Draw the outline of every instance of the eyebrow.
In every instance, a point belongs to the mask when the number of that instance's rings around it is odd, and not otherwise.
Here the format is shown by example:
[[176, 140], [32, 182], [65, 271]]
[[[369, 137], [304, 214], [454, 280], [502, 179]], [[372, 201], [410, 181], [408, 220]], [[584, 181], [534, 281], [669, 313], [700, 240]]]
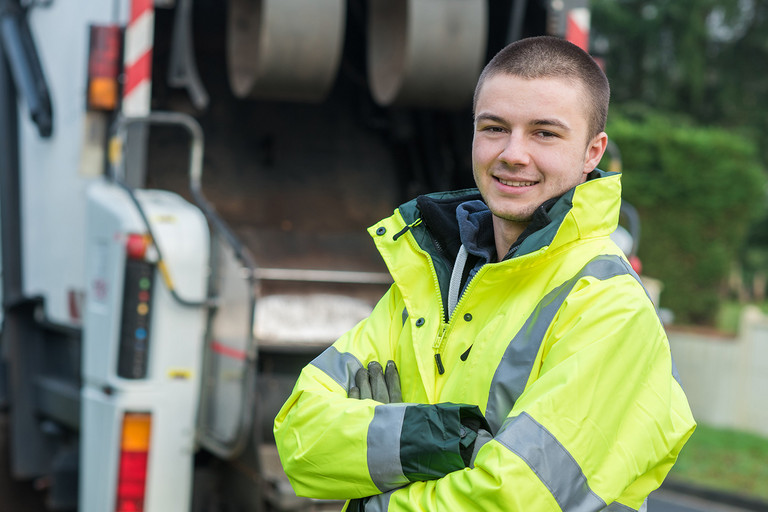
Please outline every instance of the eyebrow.
[[559, 120], [555, 119], [539, 119], [531, 122], [530, 124], [534, 126], [550, 126], [559, 128], [566, 131], [570, 131], [571, 130], [569, 126], [563, 122]]
[[502, 118], [496, 115], [485, 113], [481, 113], [476, 116], [474, 120], [475, 122], [484, 121], [488, 121], [506, 124], [506, 121]]
[[[528, 123], [532, 126], [555, 127], [565, 131], [571, 131], [571, 128], [565, 123], [557, 119], [548, 119], [536, 119]], [[475, 123], [483, 121], [488, 122], [494, 122], [502, 124], [507, 124], [507, 121], [503, 118], [494, 114], [486, 113], [480, 113], [475, 118]]]

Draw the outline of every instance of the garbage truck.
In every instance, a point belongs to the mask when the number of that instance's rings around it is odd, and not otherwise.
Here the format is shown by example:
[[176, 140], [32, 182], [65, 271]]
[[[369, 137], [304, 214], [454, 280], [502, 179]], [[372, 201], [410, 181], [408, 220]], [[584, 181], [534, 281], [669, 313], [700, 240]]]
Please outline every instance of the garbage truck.
[[313, 510], [338, 509], [340, 504], [296, 498], [282, 472], [272, 436], [272, 421], [303, 366], [368, 314], [391, 281], [364, 229], [403, 201], [424, 192], [471, 186], [472, 89], [484, 64], [507, 43], [530, 35], [553, 34], [587, 47], [589, 36], [588, 0], [53, 0], [0, 0], [0, 217], [2, 256], [2, 335], [0, 339], [0, 410], [12, 479], [35, 484], [50, 511], [125, 512]]

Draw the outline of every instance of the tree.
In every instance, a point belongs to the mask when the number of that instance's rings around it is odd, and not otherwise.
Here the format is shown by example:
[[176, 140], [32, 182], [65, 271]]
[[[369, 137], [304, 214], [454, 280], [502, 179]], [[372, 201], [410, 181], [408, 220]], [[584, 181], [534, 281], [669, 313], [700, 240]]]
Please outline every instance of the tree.
[[735, 129], [756, 139], [762, 149], [762, 158], [768, 163], [768, 102], [768, 76], [764, 72], [768, 56], [768, 0], [593, 0], [593, 50], [604, 57], [615, 103], [639, 102], [657, 109], [684, 113], [705, 124], [714, 124]]
[[[768, 245], [761, 236], [768, 220], [748, 227], [756, 217], [768, 219], [764, 178], [768, 155], [768, 76], [764, 71], [768, 57], [768, 0], [592, 0], [592, 52], [603, 58], [612, 89], [612, 105], [609, 124], [617, 111], [655, 113], [649, 117], [628, 116], [609, 127], [609, 135], [617, 141], [625, 156], [625, 197], [640, 202], [639, 209], [644, 210], [644, 227], [651, 223], [654, 238], [650, 241], [644, 228], [644, 267], [665, 280], [666, 299], [676, 303], [673, 308], [685, 311], [681, 319], [706, 324], [723, 295], [722, 284], [727, 267], [740, 267], [752, 282], [752, 290], [759, 296], [768, 263]], [[743, 192], [744, 166], [748, 167], [753, 194], [741, 197], [743, 212], [724, 213], [730, 226], [722, 232], [722, 217], [714, 218], [690, 202], [693, 180], [715, 180], [703, 196], [717, 204], [740, 205], [732, 199]], [[706, 245], [708, 264], [694, 257], [699, 245]], [[665, 168], [673, 161], [677, 162], [671, 171], [649, 171], [653, 166]], [[666, 182], [658, 182], [659, 172], [667, 172]], [[690, 266], [674, 269], [670, 261]], [[662, 221], [664, 217], [676, 219], [674, 225]], [[763, 182], [758, 181], [755, 171], [763, 176]], [[721, 232], [715, 240], [709, 235]], [[709, 218], [714, 225], [704, 226]]]
[[766, 178], [753, 143], [722, 129], [697, 127], [678, 117], [659, 113], [648, 109], [628, 108], [613, 112], [609, 120], [608, 133], [621, 149], [624, 168], [622, 180], [625, 198], [637, 208], [643, 221], [642, 239], [639, 245], [644, 272], [665, 282], [660, 304], [674, 311], [676, 318], [685, 323], [713, 325], [731, 265], [738, 255], [746, 237], [750, 223], [760, 211], [765, 198]]

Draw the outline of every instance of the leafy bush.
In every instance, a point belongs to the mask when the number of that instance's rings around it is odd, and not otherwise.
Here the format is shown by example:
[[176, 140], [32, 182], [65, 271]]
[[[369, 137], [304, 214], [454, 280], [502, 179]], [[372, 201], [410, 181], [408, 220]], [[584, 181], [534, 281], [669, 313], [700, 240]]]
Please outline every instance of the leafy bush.
[[636, 107], [625, 107], [620, 111], [611, 110], [607, 131], [609, 136], [620, 148], [623, 165], [623, 197], [638, 209], [642, 222], [642, 234], [638, 252], [646, 274], [662, 280], [664, 287], [661, 299], [662, 306], [671, 309], [679, 322], [713, 326], [731, 262], [735, 260], [743, 244], [751, 222], [765, 210], [766, 180], [759, 159], [756, 145], [750, 139], [723, 129], [695, 126], [683, 118], [659, 113]]

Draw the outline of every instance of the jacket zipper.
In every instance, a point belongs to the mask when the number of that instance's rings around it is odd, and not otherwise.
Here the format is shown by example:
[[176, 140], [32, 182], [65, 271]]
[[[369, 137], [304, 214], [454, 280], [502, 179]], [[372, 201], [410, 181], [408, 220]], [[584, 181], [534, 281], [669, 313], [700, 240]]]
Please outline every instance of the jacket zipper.
[[449, 323], [444, 322], [441, 327], [437, 337], [433, 345], [433, 349], [436, 351], [434, 356], [438, 372], [441, 376], [445, 371], [442, 362], [440, 354], [444, 338], [449, 327]]
[[[430, 268], [432, 275], [436, 293], [439, 299], [440, 309], [440, 317], [443, 322], [441, 326], [437, 337], [433, 345], [435, 363], [439, 375], [443, 375], [445, 371], [441, 356], [444, 340], [450, 326], [451, 318], [446, 318], [447, 313], [443, 305], [442, 297], [436, 271], [435, 270], [431, 255], [423, 249], [411, 238], [409, 242], [414, 243], [417, 251], [426, 254], [430, 261]], [[410, 224], [406, 223], [405, 227], [393, 236], [393, 240], [396, 240], [421, 223], [423, 219], [420, 217]], [[439, 253], [445, 257], [445, 253], [443, 248], [435, 238], [431, 237]], [[456, 306], [454, 311], [458, 309], [463, 300], [466, 293], [463, 293]], [[465, 292], [467, 291], [474, 280], [474, 277], [465, 287]], [[479, 274], [483, 271], [482, 269], [477, 273]]]
[[[465, 301], [465, 297], [469, 294], [470, 288], [478, 277], [486, 271], [482, 267], [465, 286], [465, 287], [451, 317], [448, 321], [444, 321], [441, 326], [433, 346], [435, 352], [434, 356], [438, 373], [439, 375], [443, 375], [446, 371], [442, 362], [441, 353], [444, 349], [447, 333], [451, 326], [456, 316], [456, 312], [460, 309], [461, 304]], [[443, 318], [445, 313], [441, 311]]]
[[[440, 316], [442, 323], [437, 338], [433, 344], [434, 356], [437, 370], [440, 375], [444, 374], [445, 370], [440, 355], [440, 348], [449, 325], [446, 319], [446, 312], [443, 303], [440, 287], [432, 256], [418, 245], [411, 236], [408, 240], [414, 247], [416, 251], [426, 255], [430, 263], [429, 267], [431, 272], [434, 288], [440, 307]], [[421, 223], [421, 217], [411, 224], [408, 224], [392, 238], [395, 240], [408, 232], [411, 228], [416, 226]]]

